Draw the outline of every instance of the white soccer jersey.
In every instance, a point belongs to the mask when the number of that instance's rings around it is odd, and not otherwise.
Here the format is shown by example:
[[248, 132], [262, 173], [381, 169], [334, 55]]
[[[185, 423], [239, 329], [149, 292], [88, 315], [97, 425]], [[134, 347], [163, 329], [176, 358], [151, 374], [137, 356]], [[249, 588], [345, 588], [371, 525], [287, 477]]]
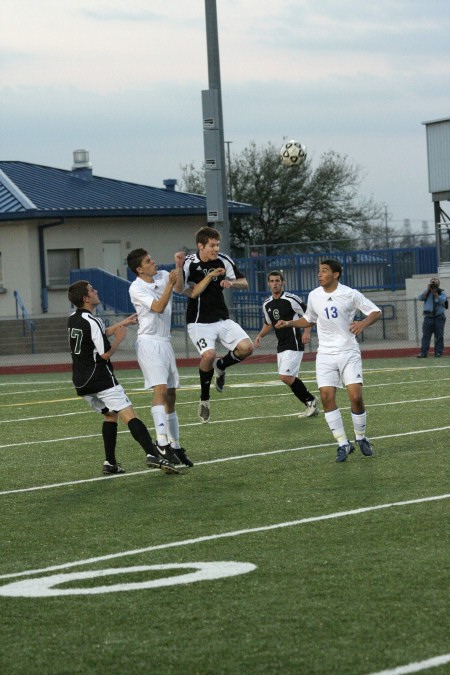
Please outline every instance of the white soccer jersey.
[[131, 301], [138, 315], [138, 336], [147, 335], [161, 339], [170, 339], [172, 298], [172, 296], [162, 314], [150, 310], [154, 300], [160, 299], [168, 282], [169, 274], [166, 270], [161, 270], [156, 273], [153, 278], [153, 283], [149, 283], [140, 278], [136, 278], [134, 282], [130, 285], [129, 292]]
[[305, 316], [308, 322], [317, 324], [318, 341], [319, 343], [318, 352], [333, 354], [352, 349], [359, 349], [356, 337], [350, 332], [349, 327], [356, 313], [360, 311], [365, 315], [379, 311], [378, 307], [357, 290], [339, 283], [336, 289], [331, 292], [327, 292], [321, 287], [316, 288], [309, 294]]

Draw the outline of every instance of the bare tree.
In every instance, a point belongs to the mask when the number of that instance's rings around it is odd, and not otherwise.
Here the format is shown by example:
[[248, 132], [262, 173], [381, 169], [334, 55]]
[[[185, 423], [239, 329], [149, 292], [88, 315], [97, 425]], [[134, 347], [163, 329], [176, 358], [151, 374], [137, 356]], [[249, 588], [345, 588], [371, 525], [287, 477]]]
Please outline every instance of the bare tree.
[[[244, 244], [263, 245], [268, 254], [276, 254], [280, 244], [290, 242], [302, 243], [335, 240], [346, 242], [345, 247], [349, 249], [349, 241], [363, 237], [370, 238], [382, 230], [382, 206], [359, 196], [358, 192], [362, 178], [360, 167], [351, 164], [346, 157], [332, 151], [323, 155], [317, 168], [313, 171], [309, 158], [301, 165], [287, 167], [281, 164], [278, 149], [271, 143], [263, 147], [257, 147], [252, 141], [249, 146], [231, 159], [229, 179], [234, 200], [251, 204], [259, 210], [253, 215], [232, 219], [230, 230], [231, 245], [233, 253], [241, 251]], [[183, 189], [190, 192], [204, 193], [204, 173], [191, 164], [182, 168], [181, 184]]]

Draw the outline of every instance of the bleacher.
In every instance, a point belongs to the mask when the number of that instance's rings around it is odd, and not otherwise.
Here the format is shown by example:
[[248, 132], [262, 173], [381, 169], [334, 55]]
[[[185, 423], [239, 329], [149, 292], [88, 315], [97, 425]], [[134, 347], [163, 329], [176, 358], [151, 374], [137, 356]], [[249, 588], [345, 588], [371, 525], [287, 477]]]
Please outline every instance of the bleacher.
[[[317, 271], [319, 262], [327, 258], [339, 259], [343, 267], [342, 283], [357, 288], [363, 292], [374, 291], [389, 291], [404, 290], [405, 280], [416, 274], [435, 274], [437, 267], [436, 246], [422, 247], [372, 250], [353, 252], [345, 252], [298, 254], [275, 256], [263, 256], [235, 259], [237, 266], [249, 281], [250, 291], [232, 291], [233, 318], [247, 331], [258, 331], [263, 321], [261, 306], [264, 299], [268, 296], [267, 283], [267, 275], [272, 269], [281, 270], [285, 277], [286, 288], [306, 299], [309, 292], [317, 286]], [[130, 301], [128, 288], [135, 275], [128, 270], [128, 279], [122, 279], [98, 268], [77, 269], [70, 272], [70, 284], [79, 279], [87, 279], [98, 291], [104, 309], [120, 314], [134, 313], [134, 309]], [[172, 325], [174, 329], [183, 328], [185, 324], [186, 297], [174, 294]], [[381, 303], [383, 335], [385, 338], [387, 324], [395, 318], [395, 306], [391, 303]], [[172, 270], [174, 265], [159, 265], [160, 269]]]

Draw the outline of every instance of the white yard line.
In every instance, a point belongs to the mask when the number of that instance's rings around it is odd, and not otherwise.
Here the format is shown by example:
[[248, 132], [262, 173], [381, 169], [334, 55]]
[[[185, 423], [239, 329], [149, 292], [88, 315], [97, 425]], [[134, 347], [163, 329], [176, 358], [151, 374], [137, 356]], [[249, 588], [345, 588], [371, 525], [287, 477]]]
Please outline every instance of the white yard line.
[[130, 550], [71, 562], [47, 567], [0, 575], [0, 580], [43, 573], [97, 563], [140, 554], [167, 549], [193, 545], [221, 539], [238, 537], [246, 535], [269, 531], [340, 518], [358, 515], [390, 508], [402, 507], [449, 499], [450, 494], [445, 494], [409, 500], [387, 503], [317, 516], [268, 525], [225, 532], [208, 535]]
[[[336, 442], [331, 442], [291, 448], [285, 448], [262, 452], [247, 453], [243, 455], [218, 458], [201, 462], [196, 462], [195, 466], [209, 465], [219, 463], [242, 460], [246, 459], [307, 450], [312, 449], [335, 447]], [[37, 491], [104, 480], [121, 479], [142, 474], [149, 474], [148, 470], [128, 472], [119, 476], [104, 476], [78, 480], [11, 490], [0, 491], [0, 496]], [[413, 435], [433, 433], [450, 430], [450, 426], [444, 426], [435, 428], [409, 431], [401, 433], [376, 436], [371, 436], [372, 441], [384, 439], [404, 437]], [[98, 434], [85, 436], [69, 437], [44, 441], [27, 442], [5, 446], [1, 446], [0, 449], [35, 444], [41, 444], [56, 442], [75, 440], [82, 438], [90, 438], [98, 436]], [[266, 415], [259, 418], [243, 418], [240, 420], [229, 420], [232, 421], [244, 421], [250, 419], [268, 419]], [[130, 433], [126, 430], [118, 433]]]
[[412, 663], [406, 665], [395, 667], [391, 669], [379, 671], [370, 675], [405, 675], [409, 673], [414, 673], [422, 671], [429, 668], [438, 667], [450, 663], [450, 654], [446, 654], [434, 657], [420, 662]]

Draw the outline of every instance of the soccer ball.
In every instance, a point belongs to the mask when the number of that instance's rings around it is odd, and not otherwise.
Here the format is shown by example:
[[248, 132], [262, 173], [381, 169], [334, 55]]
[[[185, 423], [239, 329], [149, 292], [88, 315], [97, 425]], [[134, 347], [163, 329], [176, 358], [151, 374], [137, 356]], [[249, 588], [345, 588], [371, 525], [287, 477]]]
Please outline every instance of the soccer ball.
[[286, 166], [294, 166], [303, 164], [307, 156], [306, 147], [298, 141], [294, 140], [290, 140], [283, 145], [280, 151], [280, 156], [282, 163]]

